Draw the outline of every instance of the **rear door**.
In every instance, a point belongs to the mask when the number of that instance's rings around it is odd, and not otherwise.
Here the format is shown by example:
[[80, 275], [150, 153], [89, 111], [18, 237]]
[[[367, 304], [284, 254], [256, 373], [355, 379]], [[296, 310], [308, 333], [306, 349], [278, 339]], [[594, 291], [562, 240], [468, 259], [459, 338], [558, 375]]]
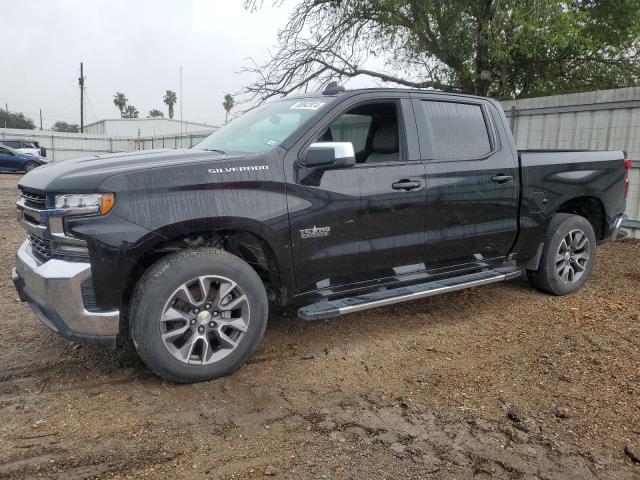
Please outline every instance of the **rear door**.
[[425, 95], [413, 99], [422, 154], [427, 174], [427, 197], [425, 251], [425, 266], [434, 273], [451, 269], [460, 270], [498, 263], [508, 254], [516, 238], [519, 180], [517, 160], [507, 144], [500, 142], [505, 133], [497, 128], [503, 128], [493, 105], [480, 99], [466, 97]]
[[[425, 168], [419, 157], [415, 121], [408, 95], [375, 99], [363, 101], [356, 97], [345, 100], [322, 120], [286, 160], [287, 194], [296, 279], [299, 294], [319, 290], [334, 292], [368, 284], [377, 280], [422, 270], [426, 198], [425, 189]], [[353, 143], [357, 160], [356, 166], [335, 170], [310, 170], [301, 165], [299, 157], [304, 155], [308, 144], [320, 141], [348, 141]]]

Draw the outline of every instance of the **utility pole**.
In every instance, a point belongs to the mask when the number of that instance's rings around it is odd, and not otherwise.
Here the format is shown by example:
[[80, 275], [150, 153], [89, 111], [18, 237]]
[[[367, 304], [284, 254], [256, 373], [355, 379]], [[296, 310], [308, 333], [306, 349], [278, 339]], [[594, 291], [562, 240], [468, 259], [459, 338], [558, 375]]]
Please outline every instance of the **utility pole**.
[[42, 110], [41, 109], [39, 110], [40, 116], [40, 130], [43, 130], [42, 114]]
[[180, 106], [179, 104], [180, 112], [180, 146], [182, 149], [183, 143], [183, 111], [182, 104], [183, 106], [182, 99], [182, 65], [180, 65], [180, 69], [179, 90], [179, 98]]
[[80, 102], [80, 132], [83, 133], [84, 129], [84, 114], [83, 116], [84, 110], [84, 82], [85, 78], [83, 74], [83, 61], [80, 64], [80, 73], [79, 82], [81, 95]]

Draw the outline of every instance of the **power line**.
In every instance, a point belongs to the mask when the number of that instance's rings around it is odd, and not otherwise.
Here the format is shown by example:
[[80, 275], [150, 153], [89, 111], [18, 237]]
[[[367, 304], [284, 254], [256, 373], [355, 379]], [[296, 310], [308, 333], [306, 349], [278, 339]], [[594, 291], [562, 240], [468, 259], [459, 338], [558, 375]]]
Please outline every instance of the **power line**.
[[98, 121], [98, 119], [92, 106], [92, 104], [88, 95], [86, 88], [85, 89], [85, 97], [90, 110], [96, 122]]
[[[73, 86], [75, 85], [75, 79], [73, 79], [67, 84], [62, 93], [58, 98], [56, 102], [52, 105], [52, 109], [53, 109], [57, 108], [64, 99], [67, 98], [68, 94]], [[69, 103], [68, 99], [64, 107], [68, 106]], [[78, 117], [73, 117], [76, 118]]]

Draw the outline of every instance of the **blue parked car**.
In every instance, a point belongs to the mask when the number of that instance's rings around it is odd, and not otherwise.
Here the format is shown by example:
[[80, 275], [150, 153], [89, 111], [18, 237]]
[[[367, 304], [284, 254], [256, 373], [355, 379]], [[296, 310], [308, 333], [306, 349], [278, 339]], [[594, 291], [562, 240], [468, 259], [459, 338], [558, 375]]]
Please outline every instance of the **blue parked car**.
[[7, 146], [0, 143], [0, 172], [19, 172], [21, 171], [28, 172], [39, 166], [46, 164], [47, 162], [44, 158], [33, 155], [21, 153]]

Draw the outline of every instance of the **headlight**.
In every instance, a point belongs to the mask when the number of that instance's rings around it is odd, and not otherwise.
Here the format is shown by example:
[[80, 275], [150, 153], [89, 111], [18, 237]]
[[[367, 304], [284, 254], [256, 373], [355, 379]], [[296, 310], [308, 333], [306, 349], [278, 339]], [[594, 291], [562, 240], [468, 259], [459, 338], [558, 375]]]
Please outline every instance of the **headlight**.
[[115, 195], [112, 193], [106, 193], [102, 194], [74, 194], [56, 195], [55, 200], [55, 207], [70, 215], [79, 214], [107, 214], [111, 209], [115, 202]]

